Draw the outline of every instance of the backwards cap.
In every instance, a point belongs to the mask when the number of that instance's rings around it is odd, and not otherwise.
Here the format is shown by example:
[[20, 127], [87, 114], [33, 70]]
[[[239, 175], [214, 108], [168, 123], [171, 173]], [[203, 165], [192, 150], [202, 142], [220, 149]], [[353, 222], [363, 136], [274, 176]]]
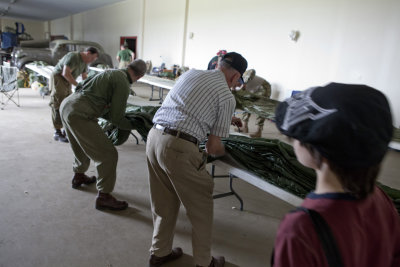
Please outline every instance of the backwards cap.
[[228, 64], [233, 68], [239, 72], [241, 76], [240, 79], [242, 84], [244, 83], [242, 75], [246, 71], [247, 67], [247, 60], [242, 56], [238, 53], [234, 52], [230, 52], [230, 53], [225, 54], [222, 59], [222, 61], [226, 62]]
[[343, 167], [365, 167], [380, 163], [386, 152], [393, 133], [392, 117], [388, 101], [380, 91], [365, 85], [331, 83], [322, 87], [313, 87], [295, 95], [279, 104], [276, 110], [276, 125], [283, 134], [314, 146], [324, 157]]

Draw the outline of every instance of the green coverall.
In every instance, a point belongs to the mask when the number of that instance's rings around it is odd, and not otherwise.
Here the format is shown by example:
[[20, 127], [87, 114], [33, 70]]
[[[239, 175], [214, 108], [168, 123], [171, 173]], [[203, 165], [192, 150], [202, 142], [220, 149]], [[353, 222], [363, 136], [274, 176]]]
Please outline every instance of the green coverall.
[[62, 121], [75, 157], [72, 170], [76, 173], [84, 173], [89, 169], [90, 160], [94, 161], [98, 173], [97, 186], [98, 191], [105, 193], [109, 193], [113, 191], [116, 179], [116, 171], [118, 156], [117, 150], [102, 130], [98, 123], [97, 118], [101, 117], [108, 120], [120, 129], [129, 130], [133, 128], [131, 122], [125, 118], [125, 113], [126, 105], [130, 90], [131, 78], [127, 70], [110, 70], [90, 77], [77, 87], [77, 91], [64, 100], [60, 108]]
[[63, 69], [65, 65], [69, 67], [71, 71], [72, 76], [76, 79], [80, 74], [87, 72], [87, 64], [83, 60], [79, 52], [69, 52], [59, 61], [50, 77], [50, 85], [51, 97], [49, 105], [51, 106], [52, 110], [52, 118], [53, 124], [55, 129], [62, 129], [62, 122], [60, 116], [59, 109], [62, 101], [73, 92], [71, 90], [71, 85], [62, 75]]

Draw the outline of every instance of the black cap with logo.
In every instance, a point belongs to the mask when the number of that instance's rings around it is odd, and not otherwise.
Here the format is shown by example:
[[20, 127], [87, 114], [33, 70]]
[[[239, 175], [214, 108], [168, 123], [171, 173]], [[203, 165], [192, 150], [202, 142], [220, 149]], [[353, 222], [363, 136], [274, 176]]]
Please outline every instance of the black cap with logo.
[[276, 125], [283, 134], [313, 146], [320, 152], [322, 156], [341, 166], [354, 168], [365, 167], [380, 163], [386, 152], [393, 133], [392, 116], [388, 101], [383, 93], [375, 89], [365, 85], [331, 83], [325, 86], [311, 88], [294, 95], [277, 106], [276, 111]]

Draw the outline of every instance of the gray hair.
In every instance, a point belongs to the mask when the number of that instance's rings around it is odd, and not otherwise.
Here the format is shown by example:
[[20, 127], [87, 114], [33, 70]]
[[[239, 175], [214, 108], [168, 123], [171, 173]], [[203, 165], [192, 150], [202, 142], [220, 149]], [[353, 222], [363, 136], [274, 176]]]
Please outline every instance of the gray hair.
[[137, 59], [128, 65], [128, 68], [132, 70], [135, 74], [135, 75], [139, 76], [143, 76], [146, 72], [147, 68], [146, 64], [143, 60], [139, 59]]
[[218, 65], [220, 68], [224, 68], [228, 70], [233, 69], [233, 67], [228, 63], [223, 60], [221, 60]]
[[219, 63], [217, 68], [221, 70], [222, 71], [224, 71], [231, 74], [232, 75], [236, 72], [238, 71], [230, 65], [230, 64], [223, 60], [221, 60], [220, 63]]

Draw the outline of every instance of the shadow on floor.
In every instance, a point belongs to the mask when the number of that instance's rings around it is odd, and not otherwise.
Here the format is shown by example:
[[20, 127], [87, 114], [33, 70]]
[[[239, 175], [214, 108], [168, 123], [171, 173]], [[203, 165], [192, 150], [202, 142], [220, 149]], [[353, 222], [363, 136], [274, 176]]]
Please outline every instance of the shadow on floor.
[[[193, 259], [194, 258], [190, 255], [184, 253], [182, 257], [181, 258], [177, 260], [164, 265], [162, 266], [169, 267], [183, 267], [194, 266]], [[238, 267], [240, 266], [227, 262], [226, 262], [224, 266], [227, 267]]]

